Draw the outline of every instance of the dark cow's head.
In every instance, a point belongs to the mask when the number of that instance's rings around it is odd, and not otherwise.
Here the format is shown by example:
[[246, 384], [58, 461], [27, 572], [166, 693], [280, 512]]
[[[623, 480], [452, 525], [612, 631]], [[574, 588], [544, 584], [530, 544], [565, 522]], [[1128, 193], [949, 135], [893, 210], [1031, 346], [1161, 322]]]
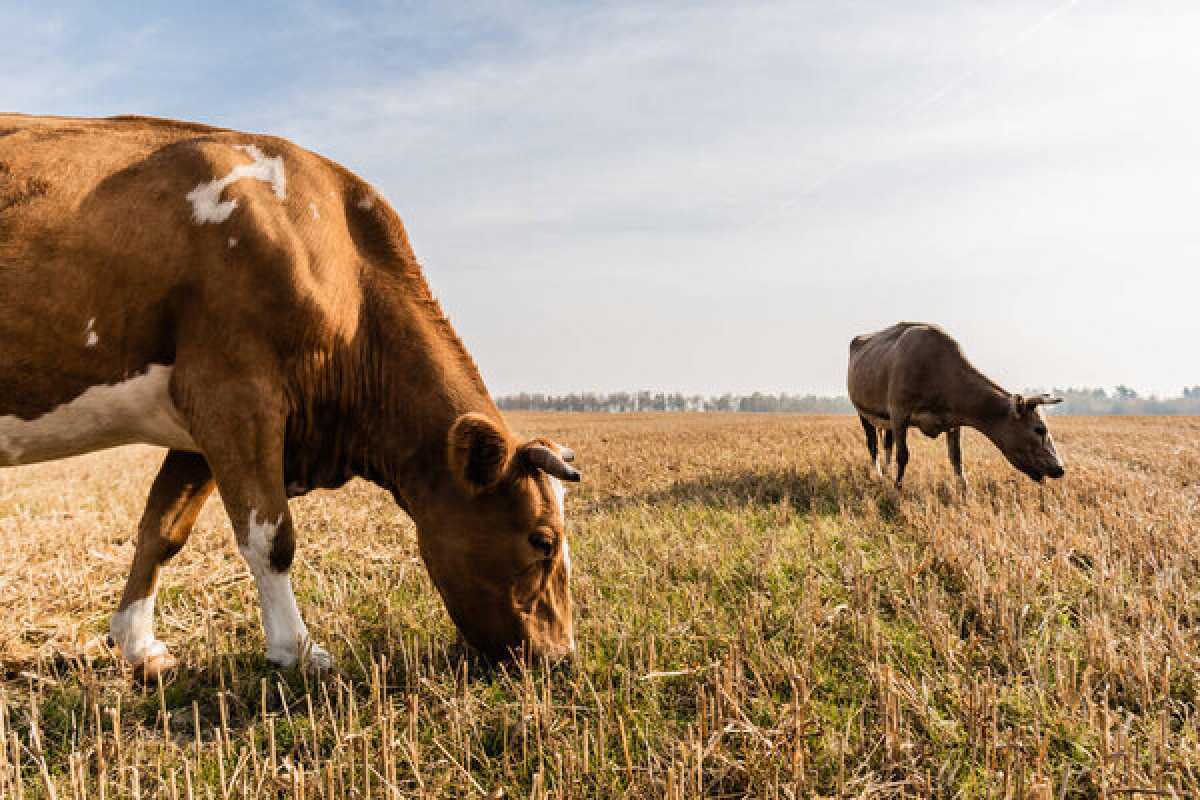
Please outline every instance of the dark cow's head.
[[1061, 403], [1062, 398], [1043, 395], [1027, 398], [1020, 395], [1012, 395], [1008, 412], [992, 425], [988, 435], [1012, 465], [1035, 481], [1040, 482], [1046, 477], [1061, 478], [1065, 471], [1039, 406]]
[[467, 640], [489, 656], [500, 658], [516, 655], [557, 660], [574, 651], [570, 586], [571, 563], [565, 529], [562, 481], [579, 481], [580, 473], [568, 464], [574, 453], [544, 438], [519, 444], [486, 415], [471, 413], [459, 417], [449, 431], [446, 460], [452, 475], [451, 485], [434, 512], [418, 520], [419, 543], [423, 558], [454, 622]]

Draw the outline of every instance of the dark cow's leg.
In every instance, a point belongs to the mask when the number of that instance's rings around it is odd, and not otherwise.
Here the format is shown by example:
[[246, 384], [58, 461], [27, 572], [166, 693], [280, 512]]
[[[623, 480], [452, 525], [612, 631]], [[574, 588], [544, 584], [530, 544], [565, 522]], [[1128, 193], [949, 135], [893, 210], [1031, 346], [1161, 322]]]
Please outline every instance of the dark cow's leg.
[[864, 417], [860, 415], [860, 421], [866, 436], [866, 441], [872, 464], [877, 474], [882, 475], [879, 464], [878, 457], [877, 433], [874, 425]]
[[894, 441], [893, 433], [890, 428], [883, 429], [882, 445], [883, 447], [883, 474], [887, 475], [891, 473], [892, 456]]
[[181, 549], [190, 534], [197, 517], [214, 486], [211, 473], [205, 459], [197, 454], [170, 450], [153, 484], [139, 528], [136, 550], [122, 598], [110, 624], [110, 636], [141, 679], [153, 680], [176, 663], [164, 644], [156, 639], [154, 633], [154, 606], [160, 567]]
[[967, 488], [962, 466], [961, 453], [961, 428], [951, 428], [947, 433], [947, 447], [949, 459], [961, 488]]
[[187, 376], [190, 385], [221, 387], [208, 390], [188, 408], [190, 430], [211, 465], [221, 497], [234, 529], [239, 549], [246, 560], [257, 585], [269, 663], [290, 668], [303, 658], [305, 667], [326, 668], [332, 664], [328, 653], [311, 641], [294, 596], [290, 575], [295, 548], [294, 528], [288, 507], [283, 475], [284, 403], [280, 392], [255, 380], [218, 382]]
[[909, 452], [907, 444], [907, 423], [894, 423], [893, 431], [896, 456], [896, 463], [897, 471], [895, 481], [895, 485], [897, 489], [901, 488], [906, 468], [909, 458]]

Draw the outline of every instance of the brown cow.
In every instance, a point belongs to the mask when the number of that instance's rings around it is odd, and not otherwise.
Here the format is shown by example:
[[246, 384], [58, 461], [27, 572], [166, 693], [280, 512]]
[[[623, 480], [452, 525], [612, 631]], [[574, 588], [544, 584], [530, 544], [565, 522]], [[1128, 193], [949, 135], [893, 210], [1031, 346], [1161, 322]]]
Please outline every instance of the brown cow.
[[[949, 458], [960, 484], [965, 487], [961, 458], [961, 428], [965, 426], [979, 430], [997, 446], [1013, 466], [1039, 483], [1046, 477], [1059, 478], [1065, 473], [1039, 406], [1061, 402], [1061, 398], [1042, 396], [1027, 398], [1007, 392], [978, 371], [967, 359], [956, 341], [942, 329], [932, 324], [902, 322], [875, 333], [855, 337], [850, 344], [848, 379], [849, 396], [859, 414], [874, 467], [881, 477], [890, 465], [893, 439], [896, 447], [896, 486], [900, 488], [909, 456], [906, 437], [909, 426], [915, 426], [931, 438], [946, 432]], [[884, 433], [884, 468], [880, 468], [877, 427]]]
[[579, 480], [570, 451], [542, 438], [518, 443], [497, 411], [472, 360], [431, 295], [398, 216], [370, 186], [343, 168], [281, 139], [166, 120], [130, 118], [95, 120], [0, 115], [0, 466], [28, 464], [140, 441], [169, 448], [142, 517], [132, 569], [109, 631], [124, 657], [147, 679], [175, 663], [154, 632], [154, 599], [160, 566], [183, 546], [206, 498], [217, 487], [259, 591], [269, 662], [325, 667], [330, 656], [311, 641], [293, 595], [289, 572], [296, 546], [287, 498], [361, 476], [385, 488], [416, 523], [420, 552], [453, 620], [469, 642], [491, 655], [563, 656], [574, 648], [561, 481]]

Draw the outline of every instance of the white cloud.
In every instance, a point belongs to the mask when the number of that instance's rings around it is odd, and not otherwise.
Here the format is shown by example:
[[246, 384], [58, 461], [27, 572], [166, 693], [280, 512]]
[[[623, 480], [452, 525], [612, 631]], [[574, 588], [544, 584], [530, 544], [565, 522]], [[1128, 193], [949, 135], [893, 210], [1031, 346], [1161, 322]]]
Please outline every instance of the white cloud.
[[[1200, 9], [1179, 1], [1132, 5], [1107, 2], [721, 3], [557, 5], [522, 3], [387, 7], [333, 12], [314, 3], [300, 7], [265, 39], [253, 85], [231, 85], [223, 72], [200, 82], [228, 125], [282, 133], [351, 167], [380, 188], [401, 213], [433, 283], [495, 390], [651, 387], [674, 389], [773, 388], [837, 390], [843, 377], [845, 342], [853, 333], [902, 318], [933, 318], [958, 331], [981, 365], [1012, 386], [1120, 382], [1166, 391], [1200, 379], [1179, 369], [1198, 330], [1187, 301], [1200, 287], [1189, 264], [1198, 249], [1190, 221], [1200, 193], [1193, 180], [1200, 115], [1189, 100], [1200, 66], [1192, 40]], [[95, 79], [59, 52], [69, 19], [41, 35], [42, 48], [0, 57], [0, 68], [48, 60], [18, 91], [0, 84], [0, 103], [61, 91], [62, 103], [87, 95]], [[123, 96], [139, 96], [128, 61], [113, 57], [96, 74], [132, 83]], [[172, 46], [149, 51], [176, 70]], [[212, 120], [211, 100], [188, 115]]]
[[[1108, 316], [1108, 290], [1134, 266], [1165, 277], [1180, 255], [1181, 226], [1195, 200], [1191, 186], [1161, 184], [1198, 130], [1194, 112], [1155, 101], [1186, 91], [1197, 63], [1186, 37], [1192, 26], [1125, 8], [1065, 5], [1049, 20], [1045, 3], [910, 5], [751, 4], [611, 9], [509, 18], [514, 46], [437, 70], [297, 93], [285, 129], [369, 174], [407, 218], [418, 252], [496, 388], [637, 385], [696, 388], [769, 385], [837, 389], [845, 340], [855, 331], [902, 317], [926, 316], [957, 323], [978, 343], [972, 350], [1015, 383], [1136, 381], [1113, 372], [1121, 343], [1096, 347], [1097, 318]], [[598, 333], [548, 337], [507, 328], [488, 299], [501, 295], [523, 305], [519, 316]], [[1045, 330], [1050, 314], [1060, 337], [1080, 331], [1069, 360], [1042, 355], [1023, 331]], [[1144, 384], [1170, 389], [1174, 374], [1126, 359]], [[1157, 299], [1134, 289], [1141, 306], [1123, 311], [1142, 323]], [[1141, 232], [1168, 236], [1161, 246], [1137, 239]]]

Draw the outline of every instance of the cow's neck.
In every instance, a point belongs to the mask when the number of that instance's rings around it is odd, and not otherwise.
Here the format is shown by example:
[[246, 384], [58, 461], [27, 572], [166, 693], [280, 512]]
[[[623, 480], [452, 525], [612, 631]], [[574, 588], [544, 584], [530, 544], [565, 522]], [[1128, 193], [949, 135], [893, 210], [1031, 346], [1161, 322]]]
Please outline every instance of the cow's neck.
[[445, 493], [451, 483], [446, 464], [447, 434], [457, 416], [471, 411], [486, 414], [503, 427], [504, 421], [492, 400], [475, 365], [418, 273], [400, 277], [390, 276], [379, 285], [369, 287], [364, 299], [359, 338], [348, 358], [350, 369], [333, 369], [328, 390], [337, 398], [349, 398], [350, 408], [338, 409], [328, 424], [308, 437], [308, 450], [321, 456], [318, 464], [309, 455], [310, 471], [335, 472], [331, 480], [313, 482], [312, 486], [337, 485], [353, 476], [364, 477], [392, 492], [399, 503], [413, 514]]
[[378, 440], [371, 449], [370, 478], [391, 491], [414, 517], [447, 491], [452, 484], [447, 465], [447, 435], [456, 418], [468, 412], [483, 413], [505, 426], [476, 366], [417, 270], [405, 271], [402, 282], [384, 281], [369, 300], [372, 347], [378, 359]]
[[959, 424], [973, 427], [985, 433], [999, 421], [1006, 417], [1010, 412], [1011, 404], [1011, 394], [977, 370], [971, 368], [965, 380], [961, 382], [963, 394], [959, 401]]

